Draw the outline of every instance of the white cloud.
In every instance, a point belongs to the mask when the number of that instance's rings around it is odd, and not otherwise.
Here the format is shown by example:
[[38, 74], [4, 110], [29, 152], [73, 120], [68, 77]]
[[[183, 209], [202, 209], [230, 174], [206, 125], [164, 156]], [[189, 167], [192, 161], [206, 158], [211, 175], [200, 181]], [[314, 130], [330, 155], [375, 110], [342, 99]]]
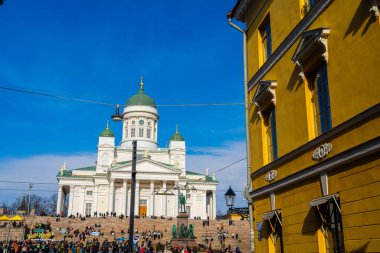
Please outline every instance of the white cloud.
[[[56, 176], [63, 162], [67, 162], [67, 169], [71, 169], [81, 167], [95, 165], [96, 153], [83, 153], [85, 154], [63, 155], [41, 155], [23, 158], [18, 158], [4, 159], [0, 160], [0, 181], [36, 182], [49, 183], [52, 184], [35, 184], [33, 188], [38, 195], [48, 196], [54, 193], [57, 189]], [[227, 142], [218, 147], [190, 147], [187, 157], [187, 170], [201, 173], [205, 173], [205, 168], [209, 168], [209, 174], [241, 159], [245, 157], [245, 142], [241, 141]], [[224, 195], [230, 184], [236, 193], [236, 206], [239, 207], [246, 205], [246, 201], [240, 191], [244, 191], [246, 183], [246, 159], [221, 171], [216, 174], [216, 178], [219, 182], [217, 197], [217, 210], [226, 211]], [[0, 182], [0, 189], [19, 189], [18, 191], [12, 190], [0, 190], [0, 202], [7, 201], [10, 203], [17, 197], [25, 194], [28, 187], [27, 183], [21, 184]]]
[[[201, 173], [205, 173], [205, 168], [209, 168], [209, 174], [246, 157], [245, 142], [243, 141], [236, 141], [232, 142], [225, 142], [222, 146], [216, 147], [196, 147], [188, 148], [192, 154], [188, 154], [187, 159], [187, 170]], [[244, 191], [246, 183], [246, 160], [245, 160], [216, 173], [216, 178], [219, 182], [217, 197], [217, 210], [225, 211], [226, 209], [224, 195], [230, 185], [237, 195], [235, 205], [237, 207], [243, 207], [248, 204], [240, 191]]]
[[[9, 158], [0, 160], [0, 181], [50, 183], [52, 184], [35, 184], [32, 189], [37, 190], [33, 193], [43, 196], [48, 196], [54, 193], [57, 189], [56, 179], [55, 177], [64, 161], [67, 163], [67, 169], [88, 166], [95, 163], [96, 158], [96, 154], [88, 153], [83, 154], [69, 155], [40, 155], [23, 158]], [[10, 204], [17, 197], [25, 194], [29, 184], [23, 183], [12, 183], [0, 182], [0, 201], [6, 201]], [[3, 190], [5, 189], [13, 189], [11, 190]]]

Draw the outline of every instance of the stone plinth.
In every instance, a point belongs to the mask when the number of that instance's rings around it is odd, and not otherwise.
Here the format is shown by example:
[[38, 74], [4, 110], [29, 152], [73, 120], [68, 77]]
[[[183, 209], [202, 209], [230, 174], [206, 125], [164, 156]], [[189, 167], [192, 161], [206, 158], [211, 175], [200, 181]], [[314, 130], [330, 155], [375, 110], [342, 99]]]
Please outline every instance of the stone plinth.
[[178, 216], [177, 217], [177, 230], [178, 238], [176, 239], [172, 239], [171, 242], [171, 246], [175, 247], [179, 247], [183, 248], [187, 246], [192, 247], [196, 247], [197, 245], [195, 239], [187, 238], [179, 238], [180, 228], [182, 224], [187, 227], [188, 227], [188, 214], [185, 212], [180, 212]]
[[194, 240], [196, 239], [172, 239], [171, 242], [171, 246], [175, 248], [178, 247], [184, 248], [184, 247], [188, 246], [192, 248], [192, 247], [196, 247], [197, 245], [196, 241]]
[[177, 219], [177, 228], [181, 228], [180, 227], [183, 223], [187, 228], [188, 224], [188, 219], [189, 217], [187, 213], [186, 212], [184, 213], [181, 212], [177, 217], [178, 221]]

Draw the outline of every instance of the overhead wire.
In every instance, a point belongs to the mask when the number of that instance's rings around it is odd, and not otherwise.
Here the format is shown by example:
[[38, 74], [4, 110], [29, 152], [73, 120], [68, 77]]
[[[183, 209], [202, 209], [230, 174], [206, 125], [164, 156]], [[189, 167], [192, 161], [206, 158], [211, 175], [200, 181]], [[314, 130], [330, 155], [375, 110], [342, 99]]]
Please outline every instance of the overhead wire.
[[[43, 182], [23, 181], [18, 181], [4, 180], [0, 180], [0, 183], [6, 183], [21, 184], [25, 184], [44, 185], [57, 185], [57, 183]], [[241, 159], [240, 159], [225, 166], [219, 169], [215, 170], [212, 174], [221, 172], [222, 171], [246, 159], [245, 157]], [[209, 175], [206, 175], [199, 178], [192, 182], [199, 182], [199, 181], [207, 179], [208, 176], [209, 178]], [[19, 189], [1, 189], [0, 187], [0, 190], [13, 190], [18, 191], [16, 190], [23, 191], [27, 191], [29, 190]], [[55, 192], [57, 191], [45, 190], [39, 190], [35, 189], [30, 191], [40, 191], [51, 192]], [[238, 192], [244, 192], [242, 191], [235, 191]], [[216, 190], [219, 191], [223, 191], [221, 190]]]
[[[59, 95], [58, 95], [51, 93], [38, 90], [28, 89], [19, 87], [1, 86], [0, 87], [1, 90], [10, 91], [28, 94], [31, 95], [35, 95], [48, 97], [58, 99], [72, 101], [87, 103], [114, 107], [118, 105], [120, 104], [109, 103], [100, 101], [78, 98]], [[156, 104], [157, 107], [192, 107], [213, 106], [241, 106], [245, 104], [242, 102], [228, 102], [226, 103], [199, 103], [177, 104]]]

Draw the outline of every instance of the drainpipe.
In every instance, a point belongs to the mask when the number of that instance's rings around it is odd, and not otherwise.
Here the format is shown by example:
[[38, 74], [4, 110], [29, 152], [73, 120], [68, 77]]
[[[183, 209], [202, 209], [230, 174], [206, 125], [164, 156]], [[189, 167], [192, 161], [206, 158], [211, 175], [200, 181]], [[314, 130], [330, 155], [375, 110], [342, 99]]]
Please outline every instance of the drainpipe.
[[232, 22], [232, 18], [228, 16], [228, 23], [234, 28], [239, 31], [243, 34], [243, 50], [244, 72], [244, 82], [245, 104], [245, 118], [246, 140], [246, 148], [247, 170], [247, 182], [244, 193], [245, 197], [248, 201], [249, 214], [250, 234], [251, 252], [254, 252], [254, 235], [253, 212], [253, 202], [249, 195], [249, 191], [251, 187], [251, 153], [250, 142], [249, 117], [249, 112], [248, 89], [248, 83], [247, 60], [247, 37], [246, 32], [241, 28]]

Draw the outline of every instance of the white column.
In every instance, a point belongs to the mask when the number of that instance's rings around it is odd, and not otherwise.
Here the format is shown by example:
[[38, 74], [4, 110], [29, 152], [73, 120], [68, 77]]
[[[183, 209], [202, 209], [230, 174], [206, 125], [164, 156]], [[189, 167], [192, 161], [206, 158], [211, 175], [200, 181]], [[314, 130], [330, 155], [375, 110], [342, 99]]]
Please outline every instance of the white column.
[[123, 180], [122, 193], [122, 205], [121, 214], [126, 215], [126, 208], [127, 196], [126, 198], [127, 192], [127, 180], [125, 179]]
[[95, 185], [94, 187], [93, 198], [93, 205], [92, 216], [93, 214], [93, 213], [99, 211], [97, 210], [98, 206], [98, 199], [99, 185]]
[[167, 214], [167, 196], [165, 192], [167, 189], [167, 187], [166, 180], [163, 180], [162, 182], [163, 186], [162, 184], [163, 191], [165, 195], [163, 195], [162, 200], [162, 213], [165, 217]]
[[178, 214], [178, 191], [177, 189], [173, 189], [174, 193], [174, 199], [173, 208], [174, 208], [173, 212], [174, 216], [177, 216]]
[[136, 184], [135, 197], [136, 195], [135, 200], [135, 215], [139, 215], [139, 211], [140, 197], [140, 191], [139, 180], [136, 180]]
[[59, 214], [61, 213], [62, 207], [62, 201], [63, 191], [63, 187], [64, 186], [60, 185], [58, 187], [58, 193], [57, 202], [56, 213]]
[[108, 210], [109, 212], [113, 212], [114, 210], [114, 201], [115, 185], [115, 179], [111, 179], [109, 191], [109, 205]]
[[154, 214], [154, 195], [155, 197], [154, 192], [154, 182], [155, 181], [151, 180], [150, 185], [150, 189], [149, 206], [149, 216], [153, 216]]
[[86, 186], [83, 186], [85, 187], [81, 187], [83, 188], [82, 195], [82, 199], [81, 203], [84, 205], [82, 205], [82, 209], [81, 213], [83, 217], [85, 214], [85, 210], [86, 204], [85, 199], [86, 201]]
[[70, 185], [69, 201], [68, 212], [67, 216], [68, 214], [68, 216], [72, 214], [73, 214], [73, 210], [74, 196], [75, 195], [74, 190], [74, 186]]
[[212, 213], [212, 217], [209, 218], [211, 219], [215, 219], [216, 217], [216, 191], [212, 191], [212, 208], [213, 206]]
[[211, 199], [208, 191], [207, 190], [205, 195], [206, 201], [206, 218], [208, 218], [208, 216], [211, 220]]
[[131, 187], [128, 188], [127, 186], [127, 215], [130, 216], [130, 209], [131, 193]]

